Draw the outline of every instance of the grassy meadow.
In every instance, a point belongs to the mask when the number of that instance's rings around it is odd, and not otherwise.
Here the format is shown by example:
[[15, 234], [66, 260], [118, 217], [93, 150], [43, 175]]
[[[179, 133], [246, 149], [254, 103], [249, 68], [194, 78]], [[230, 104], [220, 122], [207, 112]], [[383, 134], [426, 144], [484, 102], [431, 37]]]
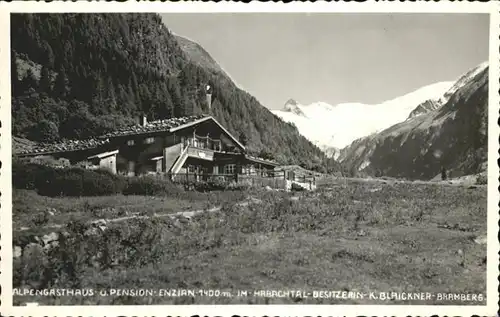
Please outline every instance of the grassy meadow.
[[[43, 252], [32, 250], [14, 260], [14, 288], [44, 289], [48, 288], [111, 289], [194, 289], [231, 291], [233, 296], [222, 295], [218, 297], [200, 296], [94, 296], [84, 297], [14, 296], [14, 303], [41, 302], [48, 304], [201, 304], [355, 304], [458, 304], [451, 301], [374, 301], [367, 298], [346, 299], [235, 297], [236, 290], [321, 290], [363, 292], [433, 292], [486, 294], [486, 244], [477, 243], [477, 238], [486, 235], [486, 186], [450, 186], [446, 184], [348, 181], [349, 183], [324, 186], [316, 191], [291, 193], [253, 189], [245, 191], [185, 192], [170, 196], [131, 196], [115, 195], [98, 197], [52, 198], [40, 196], [31, 190], [14, 190], [14, 245], [29, 235], [55, 231], [64, 231], [70, 233], [55, 247]], [[152, 215], [207, 208], [221, 206], [219, 211], [195, 214], [188, 222], [169, 218], [132, 219], [110, 223], [102, 234], [90, 235], [85, 234], [87, 220], [103, 218], [117, 218], [126, 215]], [[40, 221], [35, 215], [48, 208], [54, 208], [56, 212]], [[460, 304], [481, 305], [485, 302], [460, 302]]]

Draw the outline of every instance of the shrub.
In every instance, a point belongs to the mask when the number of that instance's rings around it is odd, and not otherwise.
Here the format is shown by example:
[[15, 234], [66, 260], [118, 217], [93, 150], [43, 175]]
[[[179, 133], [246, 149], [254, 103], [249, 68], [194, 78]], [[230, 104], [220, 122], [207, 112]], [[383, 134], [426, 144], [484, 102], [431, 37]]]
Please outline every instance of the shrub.
[[447, 178], [447, 172], [445, 168], [443, 167], [441, 170], [441, 178], [442, 180], [446, 180]]
[[150, 176], [144, 176], [142, 177], [137, 177], [129, 179], [126, 186], [123, 191], [123, 195], [163, 195], [177, 193], [180, 191], [171, 181]]
[[227, 183], [228, 182], [223, 179], [219, 178], [214, 178], [207, 181], [198, 181], [191, 183], [188, 187], [193, 189], [197, 191], [204, 192], [218, 190], [222, 190], [226, 189]]
[[83, 170], [83, 196], [94, 196], [107, 195], [121, 193], [125, 186], [125, 180], [105, 170], [94, 170], [96, 171]]
[[20, 189], [35, 189], [40, 195], [51, 196], [96, 196], [120, 193], [123, 189], [125, 183], [123, 178], [114, 175], [106, 171], [92, 170], [88, 170], [77, 168], [57, 168], [36, 164], [29, 164], [17, 163], [13, 165], [13, 187]]
[[69, 160], [64, 158], [59, 158], [57, 159], [51, 156], [38, 156], [31, 158], [27, 159], [27, 162], [34, 164], [42, 165], [52, 167], [60, 167], [58, 168], [69, 167], [71, 165]]
[[243, 191], [248, 190], [251, 186], [250, 184], [246, 183], [241, 183], [231, 182], [233, 183], [229, 183], [225, 188], [227, 190], [239, 191]]
[[476, 184], [479, 185], [486, 185], [487, 183], [487, 175], [483, 174], [481, 174], [477, 176], [476, 180]]
[[14, 188], [21, 189], [37, 189], [44, 186], [48, 185], [47, 180], [52, 179], [56, 171], [56, 170], [48, 166], [41, 165], [32, 163], [26, 164], [19, 162], [13, 162], [12, 169], [12, 183]]

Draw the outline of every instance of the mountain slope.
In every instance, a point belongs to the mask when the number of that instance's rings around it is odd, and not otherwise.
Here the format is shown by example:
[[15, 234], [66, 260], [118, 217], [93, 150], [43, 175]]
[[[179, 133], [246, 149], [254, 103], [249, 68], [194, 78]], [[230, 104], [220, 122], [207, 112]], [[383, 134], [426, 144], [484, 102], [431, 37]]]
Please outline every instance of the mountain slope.
[[351, 145], [343, 150], [340, 159], [351, 171], [361, 171], [371, 174], [381, 174], [394, 177], [401, 177], [413, 179], [431, 179], [439, 175], [442, 166], [451, 173], [453, 177], [478, 173], [486, 169], [487, 155], [488, 76], [488, 69], [487, 64], [482, 64], [473, 70], [467, 73], [458, 80], [444, 97], [445, 104], [438, 109], [409, 119], [404, 122], [399, 123], [379, 133], [357, 140]]
[[359, 103], [346, 103], [333, 106], [323, 102], [314, 103], [307, 106], [301, 105], [293, 100], [286, 103], [283, 109], [272, 112], [284, 120], [294, 124], [303, 135], [320, 147], [326, 150], [330, 149], [334, 154], [336, 149], [344, 148], [357, 139], [382, 130], [406, 119], [411, 112], [423, 102], [430, 99], [436, 100], [440, 97], [452, 86], [453, 82], [442, 82], [424, 87], [403, 96], [375, 105], [370, 105]]
[[[137, 114], [146, 113], [150, 120], [197, 114], [206, 111], [204, 89], [207, 84], [213, 88], [212, 114], [232, 133], [246, 143], [252, 153], [270, 157], [287, 164], [300, 164], [308, 167], [322, 165], [324, 154], [290, 125], [277, 118], [251, 95], [240, 89], [224, 74], [217, 70], [216, 63], [202, 48], [196, 46], [197, 52], [202, 50], [206, 63], [198, 63], [185, 53], [187, 43], [179, 44], [178, 39], [167, 28], [157, 14], [69, 14], [12, 14], [11, 21], [13, 135], [39, 142], [50, 142], [65, 138], [79, 139], [107, 133], [122, 126], [131, 124]], [[34, 65], [26, 71], [22, 65]]]
[[179, 35], [174, 35], [177, 41], [181, 48], [189, 59], [191, 61], [203, 68], [209, 70], [225, 75], [229, 77], [220, 66], [212, 57], [202, 46], [195, 42]]

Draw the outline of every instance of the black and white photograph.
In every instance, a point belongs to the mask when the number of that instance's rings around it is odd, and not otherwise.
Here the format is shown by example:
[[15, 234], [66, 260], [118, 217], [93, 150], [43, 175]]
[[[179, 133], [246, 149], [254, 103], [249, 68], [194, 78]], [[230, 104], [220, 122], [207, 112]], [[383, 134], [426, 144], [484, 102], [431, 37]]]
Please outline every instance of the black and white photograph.
[[490, 104], [489, 84], [490, 64], [491, 13], [317, 12], [157, 12], [10, 12], [10, 85], [11, 175], [1, 175], [12, 191], [12, 306], [227, 305], [361, 305], [464, 306], [493, 307], [499, 293], [488, 293], [488, 268], [497, 266], [498, 258], [487, 257], [495, 211], [487, 206], [498, 185], [497, 148], [489, 149], [499, 135], [492, 135], [499, 104]]

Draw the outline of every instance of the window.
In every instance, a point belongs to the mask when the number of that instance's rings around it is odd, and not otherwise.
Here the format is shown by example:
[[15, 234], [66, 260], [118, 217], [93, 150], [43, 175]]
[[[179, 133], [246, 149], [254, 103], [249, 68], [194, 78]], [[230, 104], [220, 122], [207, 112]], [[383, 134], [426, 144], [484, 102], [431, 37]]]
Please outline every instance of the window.
[[150, 144], [154, 143], [155, 139], [154, 137], [149, 137], [145, 139], [144, 142], [146, 144]]
[[133, 140], [128, 140], [127, 143], [128, 146], [133, 146], [135, 143], [135, 141]]
[[224, 173], [227, 174], [234, 174], [235, 172], [236, 167], [235, 164], [228, 164], [224, 166]]

